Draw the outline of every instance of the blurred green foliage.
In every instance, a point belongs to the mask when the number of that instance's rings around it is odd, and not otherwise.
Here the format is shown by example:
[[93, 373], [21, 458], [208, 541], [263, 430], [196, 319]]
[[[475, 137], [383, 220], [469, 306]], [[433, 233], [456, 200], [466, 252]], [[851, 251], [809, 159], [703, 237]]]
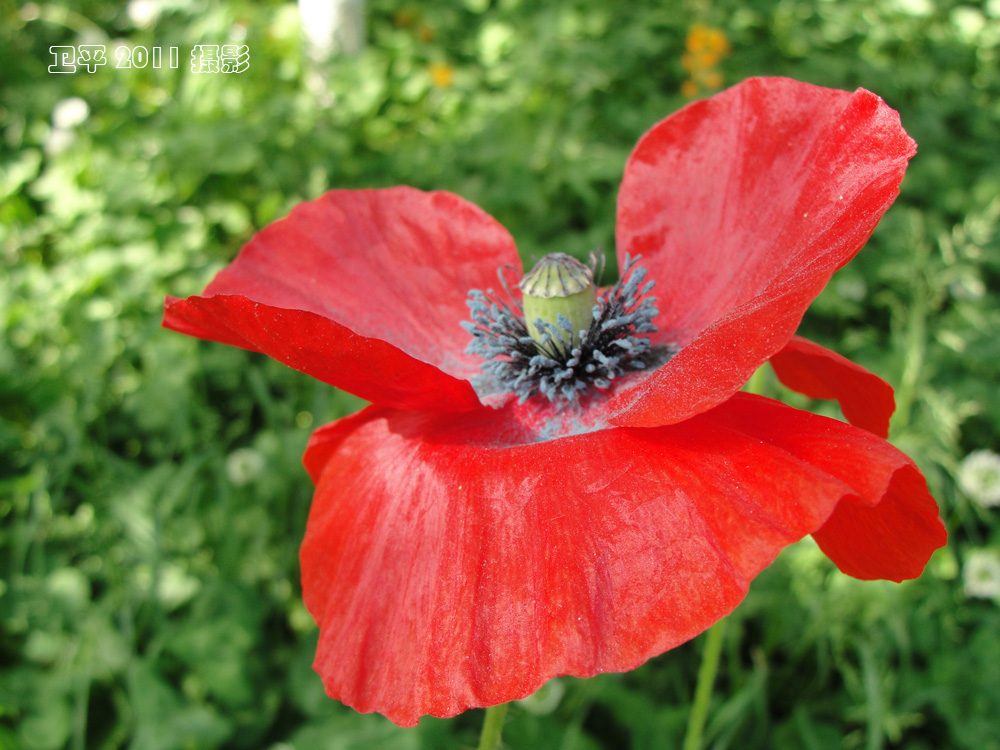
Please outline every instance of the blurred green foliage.
[[[0, 323], [0, 750], [252, 748], [279, 750], [468, 747], [476, 741], [479, 711], [406, 731], [328, 700], [310, 666], [317, 633], [300, 600], [296, 558], [312, 489], [299, 461], [310, 428], [356, 409], [359, 402], [259, 356], [160, 330], [162, 297], [196, 293], [255, 230], [329, 187], [410, 185], [455, 191], [482, 206], [511, 230], [526, 257], [613, 247], [615, 196], [625, 158], [644, 130], [682, 105], [684, 36], [695, 22], [723, 29], [732, 51], [717, 67], [728, 84], [751, 75], [785, 75], [831, 87], [872, 89], [892, 104], [919, 145], [899, 199], [859, 258], [838, 274], [802, 324], [807, 334], [885, 376], [899, 391], [892, 437], [925, 470], [953, 536], [920, 580], [902, 585], [858, 582], [840, 575], [809, 540], [786, 551], [757, 581], [731, 623], [707, 734], [711, 748], [1000, 749], [1000, 611], [995, 600], [966, 596], [960, 568], [970, 551], [1000, 549], [1000, 510], [980, 507], [955, 485], [962, 457], [976, 449], [999, 450], [1000, 274], [1000, 3], [917, 0], [650, 2], [480, 0], [428, 3], [369, 2], [365, 52], [319, 65], [304, 56], [297, 7], [288, 3], [80, 0], [73, 8], [0, 1]], [[660, 748], [680, 741], [695, 681], [700, 645], [696, 640], [628, 674], [564, 680], [509, 714], [504, 740], [510, 747]], [[241, 74], [191, 74], [188, 61], [193, 44], [248, 44], [251, 67]], [[93, 74], [50, 75], [50, 45], [107, 44], [109, 64]], [[117, 44], [180, 47], [180, 68], [115, 69]], [[835, 415], [835, 407], [799, 400], [769, 381], [770, 394]]]

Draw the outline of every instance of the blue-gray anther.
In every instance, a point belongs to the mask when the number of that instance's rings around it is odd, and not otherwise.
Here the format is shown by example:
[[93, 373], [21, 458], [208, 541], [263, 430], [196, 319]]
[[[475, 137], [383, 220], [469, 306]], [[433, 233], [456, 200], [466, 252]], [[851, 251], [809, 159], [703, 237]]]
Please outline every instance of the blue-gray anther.
[[[500, 277], [509, 301], [502, 300], [492, 291], [470, 290], [468, 302], [472, 320], [461, 323], [473, 337], [466, 351], [486, 359], [481, 368], [503, 389], [518, 396], [522, 402], [539, 393], [551, 401], [575, 405], [591, 386], [602, 391], [611, 388], [613, 381], [629, 371], [646, 369], [651, 343], [645, 335], [657, 330], [652, 321], [658, 312], [648, 294], [655, 282], [642, 283], [647, 271], [626, 255], [620, 281], [598, 298], [585, 296], [594, 293], [594, 270], [565, 255], [553, 254], [544, 267], [541, 261], [519, 284], [524, 294], [524, 306], [513, 298], [501, 272]], [[575, 296], [575, 303], [568, 311], [561, 301], [547, 309], [548, 300], [565, 300]], [[529, 299], [543, 300], [543, 310], [540, 314]]]

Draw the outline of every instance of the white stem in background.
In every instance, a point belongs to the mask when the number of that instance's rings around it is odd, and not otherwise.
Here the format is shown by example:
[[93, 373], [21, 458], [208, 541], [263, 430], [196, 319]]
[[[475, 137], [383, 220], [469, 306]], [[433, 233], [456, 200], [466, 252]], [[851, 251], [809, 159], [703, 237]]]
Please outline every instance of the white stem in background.
[[324, 61], [334, 55], [355, 55], [363, 49], [365, 43], [364, 0], [298, 0], [303, 32], [307, 42], [308, 55], [316, 62]]

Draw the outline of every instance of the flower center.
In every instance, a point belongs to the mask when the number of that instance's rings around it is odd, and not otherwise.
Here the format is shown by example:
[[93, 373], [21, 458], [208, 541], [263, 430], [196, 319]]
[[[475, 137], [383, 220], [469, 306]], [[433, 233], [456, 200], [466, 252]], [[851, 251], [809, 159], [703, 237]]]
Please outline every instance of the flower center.
[[516, 394], [522, 402], [539, 393], [550, 401], [574, 404], [592, 387], [607, 391], [615, 380], [629, 371], [646, 369], [653, 347], [646, 335], [657, 330], [652, 321], [658, 312], [648, 294], [655, 282], [642, 283], [647, 271], [627, 255], [619, 282], [598, 296], [594, 281], [598, 259], [592, 254], [590, 267], [562, 253], [546, 255], [518, 284], [523, 296], [523, 304], [514, 298], [500, 269], [500, 278], [508, 301], [499, 298], [492, 290], [470, 290], [468, 302], [472, 320], [461, 323], [473, 337], [466, 351], [487, 360], [480, 366], [491, 381], [487, 389]]

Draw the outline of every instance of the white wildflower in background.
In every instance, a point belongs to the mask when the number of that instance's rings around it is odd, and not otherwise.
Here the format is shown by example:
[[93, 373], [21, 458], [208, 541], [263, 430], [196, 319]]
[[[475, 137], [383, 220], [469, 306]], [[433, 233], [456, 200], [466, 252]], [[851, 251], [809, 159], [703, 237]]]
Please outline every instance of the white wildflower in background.
[[837, 281], [835, 288], [838, 294], [842, 297], [853, 302], [862, 302], [867, 295], [868, 291], [867, 286], [864, 280], [860, 278], [846, 278]]
[[963, 460], [958, 472], [958, 481], [961, 488], [973, 502], [983, 507], [990, 507], [1000, 505], [1000, 455], [988, 450], [979, 450], [971, 453]]
[[71, 97], [60, 100], [53, 109], [52, 116], [53, 126], [48, 133], [44, 145], [45, 152], [50, 155], [57, 155], [65, 151], [73, 144], [75, 137], [74, 129], [85, 121], [90, 113], [89, 107], [85, 100], [79, 97]]
[[226, 470], [228, 477], [234, 486], [239, 487], [247, 485], [259, 476], [265, 464], [264, 457], [256, 450], [248, 448], [234, 450], [226, 459]]
[[976, 276], [974, 272], [970, 271], [962, 274], [948, 285], [949, 292], [955, 299], [976, 301], [983, 298], [986, 293], [986, 286], [982, 279]]
[[159, 17], [162, 9], [160, 3], [155, 0], [130, 0], [126, 8], [127, 15], [132, 23], [139, 28], [147, 28], [155, 24]]
[[88, 104], [84, 99], [75, 96], [60, 100], [53, 109], [52, 120], [55, 128], [69, 130], [83, 123], [88, 117], [90, 112]]
[[989, 550], [981, 549], [973, 551], [967, 555], [963, 569], [964, 589], [966, 596], [971, 597], [1000, 600], [1000, 556]]
[[557, 708], [565, 693], [565, 687], [559, 678], [553, 678], [533, 694], [525, 698], [516, 701], [523, 709], [532, 714], [541, 716], [550, 714]]

